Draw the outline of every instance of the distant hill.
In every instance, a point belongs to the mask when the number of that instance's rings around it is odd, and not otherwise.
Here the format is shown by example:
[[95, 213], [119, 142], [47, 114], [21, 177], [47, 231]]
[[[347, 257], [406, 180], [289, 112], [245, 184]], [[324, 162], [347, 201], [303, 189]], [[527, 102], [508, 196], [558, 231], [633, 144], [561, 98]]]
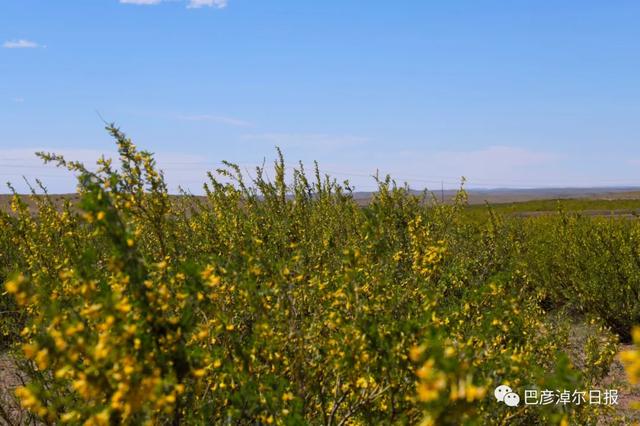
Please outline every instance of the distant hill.
[[[592, 188], [532, 188], [520, 189], [506, 188], [484, 189], [467, 189], [469, 200], [469, 204], [481, 204], [488, 203], [493, 204], [519, 202], [538, 200], [563, 199], [595, 199], [599, 200], [630, 199], [640, 199], [640, 188], [636, 187], [596, 187]], [[444, 190], [443, 192], [439, 191], [431, 191], [435, 197], [439, 199], [444, 198], [445, 201], [451, 200], [455, 195], [457, 191], [453, 190]], [[357, 192], [353, 195], [359, 202], [366, 203], [372, 196], [373, 192]], [[419, 195], [422, 191], [411, 191]]]
[[[469, 204], [474, 205], [488, 203], [493, 204], [514, 203], [541, 200], [570, 199], [611, 200], [640, 200], [640, 187], [607, 187], [605, 188], [542, 188], [520, 189], [503, 188], [489, 189], [468, 189]], [[354, 192], [354, 197], [359, 204], [366, 205], [371, 199], [374, 194], [373, 192]], [[439, 200], [443, 197], [445, 201], [451, 201], [458, 191], [452, 190], [430, 192]], [[65, 199], [77, 200], [77, 194], [55, 194], [51, 196], [57, 204], [62, 204]], [[10, 208], [11, 195], [0, 194], [0, 210], [6, 211]], [[423, 191], [412, 190], [413, 194], [420, 195]], [[28, 204], [32, 203], [25, 195], [24, 199]]]

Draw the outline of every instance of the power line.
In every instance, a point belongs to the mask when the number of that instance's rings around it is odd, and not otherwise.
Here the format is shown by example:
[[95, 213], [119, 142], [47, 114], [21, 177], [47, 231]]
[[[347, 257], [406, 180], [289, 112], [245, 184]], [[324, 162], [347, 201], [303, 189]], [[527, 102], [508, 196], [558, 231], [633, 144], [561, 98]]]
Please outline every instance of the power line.
[[[467, 187], [482, 185], [488, 185], [499, 188], [548, 187], [564, 187], [574, 185], [577, 183], [560, 184], [556, 181], [546, 180], [507, 179], [475, 178], [468, 178], [466, 182]], [[389, 173], [393, 180], [397, 182], [420, 183], [432, 185], [439, 185], [442, 189], [445, 185], [459, 187], [461, 183], [461, 178], [449, 176], [425, 176], [397, 175]], [[167, 174], [186, 172], [197, 172], [196, 166], [220, 168], [226, 166], [221, 162], [203, 162], [158, 162], [159, 167]], [[56, 169], [53, 165], [19, 163], [13, 162], [9, 164], [0, 163], [0, 169], [18, 169], [41, 170], [51, 172], [57, 170], [61, 173], [69, 173], [64, 169]], [[603, 186], [614, 184], [625, 186], [640, 186], [640, 180], [626, 179], [600, 179], [596, 181], [590, 181], [588, 186]], [[355, 178], [361, 177], [373, 179], [374, 174], [357, 171], [344, 171], [321, 169], [322, 174], [327, 174], [331, 176], [341, 176]], [[48, 178], [60, 178], [65, 176], [49, 174], [37, 174], [30, 173], [25, 176]], [[245, 168], [261, 167], [262, 165], [246, 163], [233, 163]], [[0, 173], [0, 176], [21, 176], [25, 173]], [[11, 158], [0, 158], [0, 161], [11, 161]], [[292, 171], [296, 167], [286, 166], [287, 170]], [[184, 167], [170, 167], [175, 165]], [[386, 176], [386, 172], [380, 176]]]

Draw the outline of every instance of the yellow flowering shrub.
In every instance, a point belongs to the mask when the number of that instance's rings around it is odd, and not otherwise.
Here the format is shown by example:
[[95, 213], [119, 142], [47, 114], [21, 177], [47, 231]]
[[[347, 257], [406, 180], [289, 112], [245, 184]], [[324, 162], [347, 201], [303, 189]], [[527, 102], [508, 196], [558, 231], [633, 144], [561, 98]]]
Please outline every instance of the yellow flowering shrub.
[[[78, 174], [78, 204], [58, 207], [46, 196], [33, 197], [37, 207], [33, 211], [16, 195], [12, 213], [0, 216], [5, 233], [0, 239], [5, 282], [2, 303], [12, 304], [17, 321], [8, 327], [14, 348], [22, 355], [27, 382], [15, 392], [23, 407], [42, 423], [55, 424], [109, 425], [114, 424], [463, 424], [543, 424], [589, 420], [591, 414], [580, 408], [511, 408], [495, 403], [492, 388], [506, 381], [515, 387], [579, 387], [591, 381], [601, 370], [580, 374], [571, 366], [563, 350], [567, 327], [550, 321], [525, 267], [521, 236], [497, 216], [486, 224], [464, 220], [465, 194], [462, 190], [451, 205], [440, 204], [395, 185], [389, 178], [378, 180], [379, 188], [370, 204], [362, 208], [354, 199], [348, 183], [340, 184], [316, 170], [309, 178], [301, 164], [289, 178], [281, 154], [270, 181], [261, 167], [248, 182], [237, 166], [229, 163], [209, 176], [204, 197], [171, 197], [151, 154], [138, 150], [124, 134], [110, 126], [119, 150], [118, 162], [101, 158], [96, 172], [51, 153], [40, 157]], [[607, 364], [603, 351], [593, 344], [592, 356]]]
[[526, 248], [520, 255], [524, 269], [534, 284], [532, 290], [540, 294], [547, 309], [566, 308], [584, 315], [597, 317], [605, 323], [607, 327], [620, 336], [622, 341], [630, 341], [631, 328], [640, 322], [640, 301], [638, 296], [640, 289], [640, 268], [638, 247], [640, 247], [640, 222], [623, 218], [592, 217], [580, 214], [560, 211], [557, 215], [526, 220], [522, 227], [524, 231], [523, 244]]

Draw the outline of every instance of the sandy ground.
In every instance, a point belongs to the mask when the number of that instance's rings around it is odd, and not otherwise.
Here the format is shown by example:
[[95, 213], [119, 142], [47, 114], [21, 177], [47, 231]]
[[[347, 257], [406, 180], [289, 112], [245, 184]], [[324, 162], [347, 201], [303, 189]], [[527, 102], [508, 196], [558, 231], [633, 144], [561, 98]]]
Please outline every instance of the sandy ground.
[[617, 389], [619, 397], [618, 403], [614, 408], [614, 413], [601, 419], [599, 425], [636, 425], [640, 424], [640, 386], [636, 385], [632, 385], [629, 381], [623, 366], [619, 358], [619, 354], [624, 351], [632, 349], [633, 345], [620, 345], [618, 354], [611, 366], [608, 375], [598, 384], [598, 388], [603, 389]]
[[[14, 389], [22, 384], [20, 376], [18, 374], [18, 370], [12, 360], [8, 353], [0, 353], [0, 425], [5, 426], [12, 426], [25, 425], [29, 424], [23, 413], [19, 410], [13, 394]], [[13, 423], [7, 423], [5, 417], [9, 417]]]
[[[640, 404], [640, 385], [632, 385], [629, 381], [620, 358], [620, 353], [634, 348], [632, 344], [619, 344], [617, 353], [609, 369], [608, 374], [592, 388], [602, 390], [614, 389], [618, 391], [618, 404], [612, 406], [613, 411], [599, 419], [598, 425], [607, 426], [640, 424], [640, 409], [633, 407]], [[585, 364], [584, 346], [590, 336], [597, 334], [596, 328], [581, 322], [572, 325], [566, 349], [576, 368], [580, 370]]]

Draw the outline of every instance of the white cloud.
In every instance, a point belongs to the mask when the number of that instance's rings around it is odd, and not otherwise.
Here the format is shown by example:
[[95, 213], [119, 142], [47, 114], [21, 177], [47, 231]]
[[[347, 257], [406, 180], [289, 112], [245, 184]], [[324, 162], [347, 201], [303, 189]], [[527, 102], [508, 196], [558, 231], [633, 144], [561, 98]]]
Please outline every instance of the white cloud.
[[15, 49], [36, 48], [41, 47], [38, 43], [31, 41], [23, 39], [19, 39], [21, 40], [12, 40], [4, 42], [3, 47], [7, 49]]
[[246, 140], [264, 141], [283, 148], [292, 147], [298, 147], [335, 148], [340, 148], [348, 146], [361, 145], [369, 141], [367, 138], [347, 135], [309, 134], [272, 133], [263, 133], [261, 134], [249, 134], [241, 136]]
[[195, 115], [179, 116], [179, 119], [187, 121], [213, 122], [227, 125], [237, 127], [250, 127], [252, 124], [246, 121], [232, 117], [223, 116], [215, 115], [204, 114], [200, 115]]
[[465, 176], [470, 187], [532, 187], [555, 186], [562, 184], [577, 186], [581, 180], [581, 176], [573, 175], [573, 171], [567, 170], [565, 157], [556, 153], [535, 150], [514, 146], [505, 146], [495, 145], [465, 151], [441, 150], [406, 150], [384, 155], [380, 154], [370, 161], [373, 167], [381, 167], [381, 174], [389, 174], [401, 181], [407, 181], [414, 187], [439, 187], [442, 180], [446, 188], [453, 188], [457, 186], [461, 176]]
[[[211, 7], [221, 9], [226, 7], [228, 3], [228, 0], [188, 0], [187, 8], [196, 8]], [[119, 0], [120, 3], [125, 4], [148, 5], [155, 5], [159, 4], [163, 2], [172, 1], [176, 0]]]
[[148, 5], [153, 5], [158, 4], [163, 0], [120, 0], [120, 3], [125, 4]]
[[436, 154], [435, 159], [440, 162], [455, 165], [461, 165], [473, 166], [482, 165], [491, 168], [499, 167], [512, 169], [516, 168], [549, 163], [558, 157], [549, 153], [532, 151], [518, 147], [502, 146], [490, 146], [483, 149], [472, 151], [443, 151]]
[[190, 0], [190, 1], [187, 7], [191, 8], [214, 7], [219, 9], [227, 7], [227, 0]]

